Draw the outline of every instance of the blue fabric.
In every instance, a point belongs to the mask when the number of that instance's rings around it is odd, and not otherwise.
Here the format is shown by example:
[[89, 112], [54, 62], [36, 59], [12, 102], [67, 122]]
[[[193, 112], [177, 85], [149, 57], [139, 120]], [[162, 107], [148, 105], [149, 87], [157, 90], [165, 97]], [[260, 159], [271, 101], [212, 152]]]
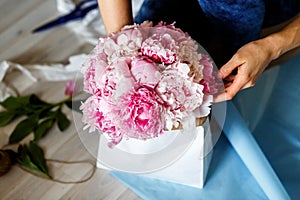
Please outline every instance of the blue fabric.
[[[292, 59], [262, 75], [255, 87], [241, 92], [235, 97], [234, 102], [240, 110], [243, 117], [250, 126], [254, 136], [291, 198], [297, 200], [300, 196], [299, 184], [300, 182], [300, 118], [300, 53]], [[222, 135], [215, 147], [212, 161], [205, 186], [202, 190], [158, 180], [146, 178], [134, 175], [117, 172], [112, 173], [114, 176], [125, 184], [145, 200], [166, 199], [212, 199], [216, 200], [231, 199], [266, 199], [265, 195], [236, 153], [225, 137]], [[270, 94], [265, 99], [261, 98], [269, 92]]]
[[265, 16], [263, 26], [263, 27], [267, 27], [271, 26], [276, 25], [285, 21], [296, 15], [300, 10], [300, 1], [298, 0], [264, 0], [265, 6], [265, 11], [266, 9]]
[[176, 22], [176, 26], [187, 32], [206, 49], [213, 58], [218, 67], [226, 63], [236, 51], [239, 48], [244, 44], [259, 38], [261, 28], [278, 24], [296, 15], [300, 10], [300, 0], [219, 0], [215, 1], [207, 0], [187, 0], [183, 1], [177, 0], [144, 0], [143, 4], [135, 19], [138, 24], [146, 20], [150, 20], [156, 23], [163, 21], [170, 23]]
[[264, 4], [262, 0], [222, 0], [214, 1], [202, 0], [198, 0], [201, 7], [206, 15], [213, 23], [218, 29], [222, 35], [226, 32], [230, 36], [228, 37], [227, 35], [228, 45], [233, 46], [237, 48], [246, 43], [252, 40], [259, 38], [264, 18], [265, 10]]
[[[271, 93], [262, 115], [258, 123], [252, 127], [252, 132], [258, 143], [261, 147], [272, 166], [292, 199], [299, 199], [300, 195], [299, 187], [300, 181], [300, 121], [300, 71], [300, 53], [297, 56], [281, 65], [278, 71], [278, 74]], [[256, 110], [255, 104], [261, 102], [256, 102], [256, 100], [261, 93], [256, 93], [254, 87], [253, 91], [250, 90], [239, 95], [236, 100], [240, 107], [252, 107], [252, 109]], [[242, 113], [243, 117], [250, 123], [254, 121], [251, 116], [247, 115], [247, 112]], [[255, 103], [243, 105], [243, 101], [247, 99]], [[261, 80], [261, 86], [265, 80]]]

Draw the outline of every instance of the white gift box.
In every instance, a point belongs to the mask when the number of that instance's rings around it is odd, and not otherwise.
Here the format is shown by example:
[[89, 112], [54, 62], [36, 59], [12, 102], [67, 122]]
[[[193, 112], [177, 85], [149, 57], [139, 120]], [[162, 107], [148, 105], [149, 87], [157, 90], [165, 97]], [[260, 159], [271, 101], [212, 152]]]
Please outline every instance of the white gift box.
[[123, 139], [120, 144], [110, 149], [107, 144], [108, 141], [105, 136], [101, 135], [99, 145], [97, 159], [97, 168], [134, 173], [138, 175], [167, 181], [199, 188], [203, 188], [210, 163], [212, 155], [212, 148], [213, 142], [212, 137], [212, 133], [209, 120], [205, 120], [207, 121], [201, 126], [191, 128], [188, 130], [176, 130], [168, 131], [156, 138], [144, 141], [133, 139]]

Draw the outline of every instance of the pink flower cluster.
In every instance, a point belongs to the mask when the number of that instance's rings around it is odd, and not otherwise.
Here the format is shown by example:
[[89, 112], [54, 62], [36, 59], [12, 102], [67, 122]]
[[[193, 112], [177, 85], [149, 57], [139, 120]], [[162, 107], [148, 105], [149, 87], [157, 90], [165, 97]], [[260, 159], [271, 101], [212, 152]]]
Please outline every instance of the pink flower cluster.
[[199, 53], [198, 45], [188, 34], [177, 28], [173, 24], [169, 25], [161, 23], [153, 27], [151, 23], [124, 27], [120, 32], [101, 38], [81, 70], [84, 76], [84, 91], [92, 95], [80, 106], [83, 113], [83, 121], [90, 132], [98, 131], [107, 135], [110, 139], [110, 146], [116, 145], [124, 138], [134, 138], [144, 140], [159, 136], [165, 130], [170, 130], [180, 124], [187, 116], [192, 115], [198, 118], [206, 116], [210, 113], [210, 107], [212, 100], [212, 95], [217, 92], [212, 63], [207, 54]]

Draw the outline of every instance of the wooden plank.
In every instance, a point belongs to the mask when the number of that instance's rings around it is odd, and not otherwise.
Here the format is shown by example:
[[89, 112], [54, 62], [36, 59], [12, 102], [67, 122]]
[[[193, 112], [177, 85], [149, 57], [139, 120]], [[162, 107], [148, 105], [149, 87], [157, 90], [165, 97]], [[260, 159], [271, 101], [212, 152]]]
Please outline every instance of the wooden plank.
[[[0, 2], [0, 19], [2, 19], [0, 25], [0, 34], [10, 27], [16, 23], [14, 22], [21, 20], [24, 16], [33, 11], [38, 9], [37, 7], [45, 0], [24, 1], [14, 0], [6, 1], [8, 0], [3, 0], [1, 1]], [[52, 0], [52, 2], [53, 6], [49, 7], [49, 13], [53, 14], [56, 10], [55, 5], [53, 2], [55, 3], [56, 2]]]

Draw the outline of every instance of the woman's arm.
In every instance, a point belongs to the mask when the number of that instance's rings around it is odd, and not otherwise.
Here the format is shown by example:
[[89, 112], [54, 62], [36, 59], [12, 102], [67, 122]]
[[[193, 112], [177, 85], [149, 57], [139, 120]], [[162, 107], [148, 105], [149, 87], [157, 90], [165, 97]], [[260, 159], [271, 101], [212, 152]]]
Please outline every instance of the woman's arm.
[[240, 48], [236, 53], [225, 65], [220, 68], [219, 73], [219, 77], [223, 79], [225, 84], [225, 91], [217, 96], [215, 99], [216, 102], [232, 99], [240, 90], [253, 86], [260, 75], [267, 67], [271, 61], [277, 58], [283, 54], [299, 46], [300, 46], [300, 16], [299, 16], [280, 31], [269, 35], [263, 38], [249, 43]]
[[132, 9], [131, 6], [131, 0], [98, 0], [99, 9], [101, 14], [102, 19], [106, 30], [107, 34], [118, 31], [125, 25], [128, 25], [133, 23]]
[[273, 55], [275, 59], [282, 55], [283, 54], [299, 46], [300, 46], [300, 14], [299, 16], [284, 28], [279, 32], [271, 34], [265, 38], [267, 40], [273, 44], [274, 51], [272, 52], [276, 53]]

